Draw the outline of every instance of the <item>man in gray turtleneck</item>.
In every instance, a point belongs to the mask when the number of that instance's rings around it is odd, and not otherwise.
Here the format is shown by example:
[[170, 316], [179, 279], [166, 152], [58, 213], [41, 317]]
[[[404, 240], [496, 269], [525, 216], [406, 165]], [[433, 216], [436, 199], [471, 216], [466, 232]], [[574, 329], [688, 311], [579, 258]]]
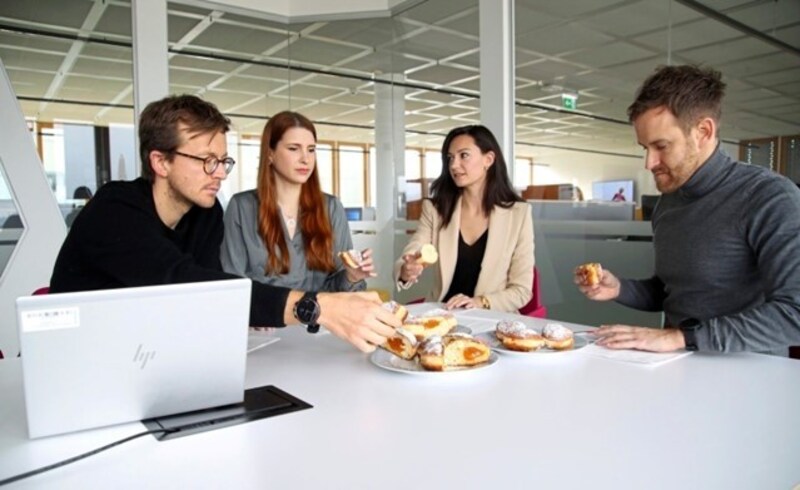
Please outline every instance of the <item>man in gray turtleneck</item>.
[[610, 271], [604, 271], [599, 285], [589, 286], [575, 276], [580, 290], [592, 300], [612, 300], [641, 310], [666, 312], [666, 328], [658, 329], [620, 325], [602, 326], [598, 331], [598, 344], [609, 348], [634, 349], [663, 352], [680, 349], [723, 352], [750, 351], [786, 355], [789, 345], [800, 345], [800, 190], [789, 180], [764, 168], [736, 162], [720, 149], [718, 135], [722, 99], [725, 86], [718, 71], [690, 66], [661, 67], [645, 81], [628, 112], [639, 143], [646, 151], [646, 168], [653, 173], [657, 188], [662, 194], [652, 217], [655, 257], [655, 275], [645, 280], [618, 279]]

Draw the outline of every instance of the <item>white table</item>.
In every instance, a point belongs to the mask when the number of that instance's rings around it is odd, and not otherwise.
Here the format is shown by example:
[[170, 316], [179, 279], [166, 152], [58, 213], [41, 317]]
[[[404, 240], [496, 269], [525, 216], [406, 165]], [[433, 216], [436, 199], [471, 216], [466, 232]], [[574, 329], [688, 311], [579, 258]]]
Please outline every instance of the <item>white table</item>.
[[[494, 366], [474, 371], [420, 376], [391, 372], [372, 365], [366, 356], [331, 335], [309, 335], [297, 327], [278, 332], [282, 340], [248, 356], [248, 387], [272, 384], [314, 405], [312, 409], [164, 442], [148, 436], [71, 465], [12, 485], [7, 488], [148, 488], [383, 488], [387, 489], [556, 488], [663, 488], [788, 489], [800, 482], [800, 361], [759, 355], [693, 355], [653, 369], [591, 357], [575, 352], [524, 357], [503, 356]], [[27, 439], [19, 360], [0, 361], [0, 479], [78, 454], [144, 429], [138, 423], [31, 441]], [[479, 330], [492, 324], [462, 320]]]

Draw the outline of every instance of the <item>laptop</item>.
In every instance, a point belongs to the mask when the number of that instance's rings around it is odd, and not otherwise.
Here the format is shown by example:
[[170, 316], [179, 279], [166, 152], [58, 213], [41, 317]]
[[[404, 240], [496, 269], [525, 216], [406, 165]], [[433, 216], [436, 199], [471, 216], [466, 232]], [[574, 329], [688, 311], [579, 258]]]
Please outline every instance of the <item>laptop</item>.
[[34, 438], [243, 402], [251, 286], [249, 279], [230, 280], [45, 295], [18, 298], [16, 303], [29, 437]]

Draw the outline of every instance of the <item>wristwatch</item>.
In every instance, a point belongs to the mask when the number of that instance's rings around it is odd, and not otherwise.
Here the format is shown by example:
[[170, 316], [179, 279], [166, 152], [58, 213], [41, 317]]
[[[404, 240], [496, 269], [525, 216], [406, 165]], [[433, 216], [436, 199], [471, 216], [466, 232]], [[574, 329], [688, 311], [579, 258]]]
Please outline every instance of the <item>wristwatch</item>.
[[293, 310], [293, 314], [296, 319], [307, 326], [307, 331], [310, 333], [318, 333], [320, 326], [317, 322], [321, 313], [321, 309], [317, 299], [317, 292], [306, 292], [295, 304]]
[[688, 351], [697, 351], [698, 349], [696, 337], [696, 333], [700, 326], [700, 321], [694, 318], [690, 318], [680, 323], [678, 328], [680, 329], [684, 336], [685, 344], [685, 349]]

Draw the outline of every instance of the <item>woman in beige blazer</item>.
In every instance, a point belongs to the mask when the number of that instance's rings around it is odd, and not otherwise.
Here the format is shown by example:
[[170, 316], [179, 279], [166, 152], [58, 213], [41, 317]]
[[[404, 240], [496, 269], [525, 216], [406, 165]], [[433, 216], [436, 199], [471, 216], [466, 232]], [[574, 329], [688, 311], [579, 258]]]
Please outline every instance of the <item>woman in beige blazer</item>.
[[534, 261], [534, 241], [531, 208], [515, 192], [508, 177], [506, 164], [497, 140], [485, 126], [475, 125], [453, 129], [447, 136], [442, 147], [443, 166], [441, 175], [431, 184], [431, 199], [423, 201], [421, 217], [416, 232], [395, 264], [394, 276], [399, 288], [406, 289], [414, 285], [424, 267], [417, 262], [419, 247], [430, 242], [439, 251], [439, 260], [435, 265], [434, 289], [427, 293], [426, 300], [444, 302], [447, 308], [482, 308], [515, 312], [531, 299]]

